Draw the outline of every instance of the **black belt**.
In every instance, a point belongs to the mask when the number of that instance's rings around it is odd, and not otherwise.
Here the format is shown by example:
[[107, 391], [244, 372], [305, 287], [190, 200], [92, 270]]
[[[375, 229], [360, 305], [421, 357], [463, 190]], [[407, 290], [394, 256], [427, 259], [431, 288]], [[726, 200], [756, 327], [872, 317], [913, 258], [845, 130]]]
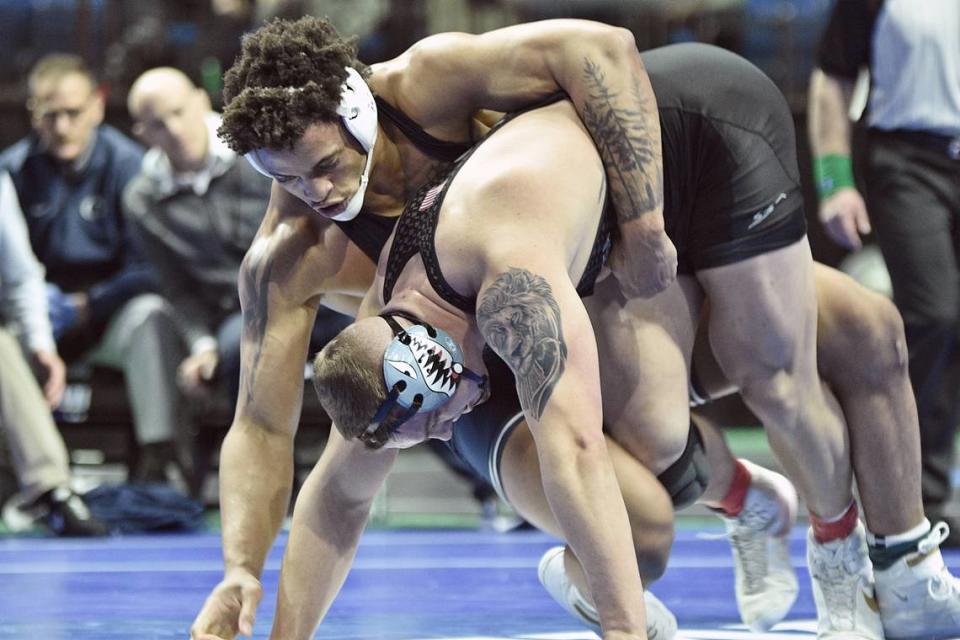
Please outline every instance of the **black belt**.
[[922, 131], [908, 130], [885, 130], [873, 129], [872, 132], [903, 140], [907, 142], [937, 150], [953, 160], [960, 160], [960, 135], [954, 136], [945, 135]]

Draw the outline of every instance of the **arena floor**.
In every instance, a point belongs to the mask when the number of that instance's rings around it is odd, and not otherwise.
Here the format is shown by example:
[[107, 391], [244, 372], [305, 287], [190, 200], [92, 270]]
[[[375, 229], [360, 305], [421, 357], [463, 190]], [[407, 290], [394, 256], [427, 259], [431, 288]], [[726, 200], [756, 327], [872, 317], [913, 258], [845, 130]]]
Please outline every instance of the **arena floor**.
[[[597, 637], [581, 627], [544, 593], [536, 578], [536, 565], [543, 551], [555, 543], [551, 538], [529, 530], [509, 533], [454, 530], [372, 530], [364, 534], [353, 571], [316, 638], [350, 640], [581, 640]], [[131, 536], [91, 541], [33, 537], [0, 539], [0, 639], [86, 640], [187, 638], [190, 620], [221, 573], [219, 534]], [[759, 637], [739, 625], [734, 602], [731, 554], [718, 526], [703, 529], [700, 518], [680, 527], [670, 570], [652, 590], [676, 613], [685, 639], [728, 640]], [[814, 606], [804, 563], [804, 529], [798, 526], [792, 534], [792, 556], [800, 578], [801, 594], [788, 620], [762, 638], [814, 638]], [[270, 554], [265, 575], [266, 592], [253, 637], [268, 638], [284, 536]], [[944, 552], [952, 569], [960, 569], [960, 552]]]

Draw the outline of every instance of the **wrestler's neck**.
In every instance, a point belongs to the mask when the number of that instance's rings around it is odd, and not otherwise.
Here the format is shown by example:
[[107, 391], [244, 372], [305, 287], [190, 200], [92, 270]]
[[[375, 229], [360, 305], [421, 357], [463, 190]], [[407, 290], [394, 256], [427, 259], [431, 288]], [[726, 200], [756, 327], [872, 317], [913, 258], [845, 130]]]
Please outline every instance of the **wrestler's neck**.
[[396, 216], [401, 213], [407, 201], [437, 169], [438, 162], [426, 156], [393, 127], [385, 127], [381, 125], [378, 131], [378, 138], [374, 148], [368, 188], [364, 201], [364, 211], [369, 214], [384, 216]]
[[402, 167], [398, 161], [396, 147], [384, 134], [382, 127], [378, 132], [377, 140], [372, 152], [371, 166], [368, 185], [364, 196], [362, 212], [367, 215], [388, 216], [397, 216], [402, 210], [404, 201], [403, 178]]

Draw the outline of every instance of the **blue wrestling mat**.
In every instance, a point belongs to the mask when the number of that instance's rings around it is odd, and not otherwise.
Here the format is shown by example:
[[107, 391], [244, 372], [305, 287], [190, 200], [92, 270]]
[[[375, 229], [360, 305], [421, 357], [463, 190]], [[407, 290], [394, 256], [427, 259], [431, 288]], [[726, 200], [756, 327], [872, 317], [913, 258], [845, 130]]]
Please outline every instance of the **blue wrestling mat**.
[[[537, 581], [536, 567], [541, 554], [556, 542], [549, 537], [530, 531], [507, 533], [438, 530], [372, 531], [364, 535], [352, 573], [315, 638], [349, 640], [581, 640], [597, 637], [581, 627], [550, 599]], [[190, 622], [222, 572], [219, 534], [132, 536], [93, 541], [46, 538], [0, 539], [0, 639], [87, 640], [187, 638]], [[680, 623], [682, 639], [731, 640], [761, 637], [739, 625], [734, 601], [731, 553], [726, 540], [705, 537], [703, 531], [679, 531], [670, 568], [652, 590], [674, 611]], [[791, 537], [791, 551], [801, 584], [800, 596], [788, 620], [762, 638], [815, 638], [814, 606], [804, 562], [804, 530], [798, 527]], [[285, 535], [270, 554], [264, 577], [265, 595], [259, 611], [254, 638], [268, 638]], [[960, 564], [960, 553], [946, 552], [947, 562], [955, 571]], [[719, 534], [722, 529], [715, 525], [706, 534]]]

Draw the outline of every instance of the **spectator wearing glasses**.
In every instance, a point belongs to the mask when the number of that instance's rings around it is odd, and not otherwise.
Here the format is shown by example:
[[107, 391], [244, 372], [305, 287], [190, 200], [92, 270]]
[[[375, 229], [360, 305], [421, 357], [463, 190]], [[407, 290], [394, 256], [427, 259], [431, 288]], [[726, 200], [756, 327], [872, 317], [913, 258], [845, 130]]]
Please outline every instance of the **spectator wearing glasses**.
[[38, 61], [28, 76], [28, 104], [33, 132], [0, 154], [0, 169], [10, 173], [17, 199], [25, 217], [33, 251], [46, 269], [49, 315], [59, 350], [68, 362], [122, 370], [133, 415], [134, 430], [141, 449], [130, 479], [142, 481], [164, 481], [176, 458], [174, 440], [178, 403], [175, 375], [176, 332], [165, 301], [151, 292], [156, 284], [154, 274], [140, 258], [122, 216], [122, 191], [139, 169], [143, 149], [115, 129], [103, 123], [105, 100], [92, 74], [81, 58], [67, 54], [51, 54]]

